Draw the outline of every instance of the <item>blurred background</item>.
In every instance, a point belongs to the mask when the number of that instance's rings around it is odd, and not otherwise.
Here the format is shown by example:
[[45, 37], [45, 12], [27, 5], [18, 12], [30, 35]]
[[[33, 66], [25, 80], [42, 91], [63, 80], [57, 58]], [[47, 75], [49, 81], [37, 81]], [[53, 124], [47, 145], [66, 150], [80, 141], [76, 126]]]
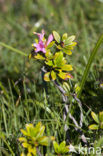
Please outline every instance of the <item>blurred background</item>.
[[[89, 57], [91, 52], [95, 45], [98, 39], [103, 32], [103, 0], [0, 0], [0, 42], [4, 42], [4, 43], [22, 51], [29, 55], [32, 49], [32, 44], [36, 36], [32, 35], [34, 31], [41, 32], [42, 29], [44, 29], [47, 36], [54, 30], [61, 34], [66, 32], [70, 35], [76, 35], [76, 39], [77, 45], [73, 51], [73, 55], [68, 57], [68, 61], [73, 65], [73, 70], [72, 74], [74, 78], [71, 83], [71, 86], [76, 84], [81, 81], [82, 76]], [[56, 90], [52, 83], [48, 83], [49, 87], [48, 86], [49, 93], [47, 101], [45, 93], [40, 71], [41, 65], [37, 62], [29, 59], [16, 53], [12, 52], [4, 47], [0, 46], [0, 135], [4, 132], [8, 140], [7, 140], [13, 151], [15, 151], [16, 155], [20, 154], [20, 148], [17, 141], [18, 138], [21, 134], [19, 129], [24, 127], [25, 123], [38, 121], [42, 119], [43, 123], [47, 119], [58, 119], [59, 123], [51, 121], [45, 123], [47, 130], [47, 135], [58, 136], [61, 141], [65, 138], [61, 122], [60, 117], [62, 118], [62, 111], [64, 106], [62, 103], [62, 98], [60, 92]], [[85, 109], [85, 117], [87, 120], [84, 121], [85, 125], [85, 131], [88, 132], [88, 119], [91, 121], [91, 119], [88, 114], [90, 113], [90, 108], [97, 112], [101, 110], [103, 111], [103, 88], [100, 88], [100, 83], [103, 83], [103, 43], [98, 51], [98, 52], [90, 70], [89, 75], [87, 80], [81, 97], [83, 105], [83, 109]], [[75, 138], [71, 130], [71, 137], [74, 143], [78, 141], [78, 133]], [[78, 117], [79, 113], [77, 105], [73, 103], [73, 108]], [[8, 148], [3, 141], [0, 140], [0, 147]], [[73, 88], [71, 92], [75, 92]], [[49, 125], [51, 131], [49, 131]], [[2, 155], [1, 151], [0, 155]], [[93, 138], [94, 140], [94, 133]]]
[[[66, 32], [70, 35], [76, 35], [76, 40], [78, 44], [74, 50], [72, 56], [70, 56], [69, 60], [74, 66], [74, 74], [76, 79], [78, 73], [78, 80], [80, 75], [81, 75], [86, 64], [91, 51], [100, 35], [103, 33], [103, 0], [76, 0], [78, 1], [72, 0], [0, 0], [0, 41], [5, 42], [5, 43], [23, 51], [28, 54], [29, 54], [32, 48], [31, 45], [33, 43], [35, 36], [33, 35], [33, 31], [39, 32], [44, 28], [48, 36], [53, 30], [59, 31], [57, 32], [61, 34]], [[39, 67], [37, 63], [35, 64], [30, 63], [21, 56], [18, 55], [11, 52], [7, 49], [0, 47], [0, 79], [4, 79], [8, 77], [12, 77], [14, 79], [24, 72], [24, 68], [27, 74], [34, 75], [34, 79], [37, 79], [35, 73]], [[96, 60], [97, 64], [93, 66], [94, 71], [98, 67], [100, 71], [103, 66], [103, 53], [101, 49], [98, 53]]]

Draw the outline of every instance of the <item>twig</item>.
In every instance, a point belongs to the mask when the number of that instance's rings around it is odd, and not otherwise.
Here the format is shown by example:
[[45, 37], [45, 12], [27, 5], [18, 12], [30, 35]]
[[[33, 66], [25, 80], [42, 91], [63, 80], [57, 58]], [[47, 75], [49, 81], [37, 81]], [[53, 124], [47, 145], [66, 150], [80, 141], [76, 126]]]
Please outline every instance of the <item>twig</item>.
[[37, 146], [36, 150], [37, 148], [37, 153], [39, 156], [43, 156], [42, 155], [39, 150]]
[[65, 90], [59, 85], [57, 81], [53, 81], [56, 86], [60, 91], [62, 94], [63, 102], [67, 103], [68, 98], [67, 97], [65, 94], [66, 94]]
[[[75, 130], [81, 133], [81, 138], [84, 143], [87, 144], [87, 141], [85, 136], [82, 131], [82, 130], [79, 129], [83, 126], [83, 116], [82, 105], [81, 101], [77, 98], [75, 94], [73, 96], [74, 98], [78, 103], [80, 110], [81, 114], [80, 112], [80, 126], [75, 119], [71, 114], [69, 111], [67, 103], [68, 99], [66, 95], [65, 96], [66, 93], [64, 89], [56, 82], [58, 81], [54, 81], [54, 83], [60, 91], [62, 95], [63, 99], [63, 101], [65, 104], [64, 109], [65, 107], [64, 111], [63, 116], [64, 121], [66, 121], [67, 115], [69, 112], [69, 118], [72, 120], [76, 127], [75, 126]], [[68, 132], [68, 128], [67, 124], [65, 124], [64, 129], [66, 132], [67, 134]], [[68, 134], [68, 137], [66, 138], [68, 141], [69, 136]]]
[[[63, 116], [63, 120], [66, 121], [67, 116], [69, 112], [68, 106], [67, 101], [68, 103], [68, 96], [67, 98], [66, 93], [64, 89], [59, 85], [57, 81], [53, 81], [56, 86], [60, 91], [62, 95], [62, 97], [64, 104], [64, 109]], [[64, 126], [64, 130], [66, 133], [66, 142], [69, 143], [70, 143], [70, 139], [68, 130], [69, 130], [68, 126], [66, 123]]]
[[[66, 93], [64, 89], [63, 89], [59, 84], [56, 80], [54, 81], [53, 81], [56, 86], [59, 90], [61, 92], [63, 101], [65, 105], [64, 105], [63, 120], [66, 121], [66, 119], [69, 112], [69, 118], [72, 120], [76, 127], [75, 126], [75, 130], [81, 133], [81, 138], [84, 143], [87, 144], [87, 141], [85, 136], [82, 131], [82, 130], [79, 129], [83, 126], [83, 117], [82, 104], [80, 100], [79, 100], [75, 94], [73, 94], [74, 99], [78, 102], [78, 103], [80, 110], [81, 114], [80, 112], [80, 126], [75, 119], [71, 114], [69, 111], [67, 101], [68, 103], [68, 96], [67, 98]], [[68, 131], [69, 129], [67, 124], [65, 124], [64, 127], [64, 129], [66, 133], [66, 141], [69, 142], [70, 142], [69, 132]], [[44, 67], [41, 69], [44, 74], [46, 71]]]
[[80, 99], [77, 98], [76, 94], [74, 94], [74, 99], [77, 101], [81, 112], [80, 117], [80, 127], [84, 126], [83, 125], [83, 117], [82, 104], [80, 100]]

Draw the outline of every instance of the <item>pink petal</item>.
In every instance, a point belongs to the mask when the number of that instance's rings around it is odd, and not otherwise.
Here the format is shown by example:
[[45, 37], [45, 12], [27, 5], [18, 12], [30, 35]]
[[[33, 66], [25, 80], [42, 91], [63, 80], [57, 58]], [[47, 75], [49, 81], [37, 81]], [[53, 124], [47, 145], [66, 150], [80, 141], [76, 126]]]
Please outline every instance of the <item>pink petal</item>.
[[34, 34], [35, 34], [40, 38], [38, 39], [42, 41], [45, 34], [45, 32], [46, 31], [42, 30], [42, 33], [38, 33], [34, 32]]
[[53, 40], [53, 35], [51, 33], [48, 38], [47, 45]]
[[45, 53], [46, 53], [46, 52], [45, 48], [42, 48], [42, 52]]

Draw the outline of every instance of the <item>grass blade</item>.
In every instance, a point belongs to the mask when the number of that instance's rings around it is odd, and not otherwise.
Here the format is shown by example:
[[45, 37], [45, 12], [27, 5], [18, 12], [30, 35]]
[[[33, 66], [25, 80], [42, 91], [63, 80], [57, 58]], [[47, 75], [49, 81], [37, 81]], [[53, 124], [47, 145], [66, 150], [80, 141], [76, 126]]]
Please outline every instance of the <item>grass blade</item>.
[[0, 46], [2, 46], [10, 50], [22, 55], [27, 56], [27, 54], [19, 50], [8, 45], [2, 42], [0, 42]]
[[96, 45], [93, 50], [89, 58], [88, 62], [84, 71], [84, 73], [82, 77], [82, 80], [80, 85], [80, 89], [77, 95], [78, 99], [79, 98], [81, 94], [86, 81], [88, 74], [90, 70], [91, 65], [94, 60], [96, 54], [98, 50], [98, 49], [100, 46], [103, 40], [103, 34], [102, 34], [96, 44]]

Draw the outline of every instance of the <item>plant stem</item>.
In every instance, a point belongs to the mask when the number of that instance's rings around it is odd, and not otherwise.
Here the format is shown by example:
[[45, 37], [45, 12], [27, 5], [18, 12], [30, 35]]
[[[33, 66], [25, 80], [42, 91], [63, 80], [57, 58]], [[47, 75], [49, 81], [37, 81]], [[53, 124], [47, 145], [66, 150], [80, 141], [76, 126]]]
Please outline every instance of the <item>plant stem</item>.
[[10, 50], [15, 52], [24, 56], [27, 56], [27, 54], [19, 50], [8, 45], [2, 42], [0, 42], [0, 46], [2, 46]]
[[42, 155], [39, 150], [37, 146], [37, 153], [39, 156], [43, 156]]
[[81, 94], [86, 81], [88, 74], [90, 70], [90, 68], [95, 56], [96, 56], [96, 54], [100, 46], [103, 41], [103, 34], [102, 34], [96, 44], [96, 45], [93, 50], [89, 58], [88, 62], [84, 71], [84, 74], [83, 74], [80, 86], [80, 89], [77, 95], [77, 98], [79, 98]]

